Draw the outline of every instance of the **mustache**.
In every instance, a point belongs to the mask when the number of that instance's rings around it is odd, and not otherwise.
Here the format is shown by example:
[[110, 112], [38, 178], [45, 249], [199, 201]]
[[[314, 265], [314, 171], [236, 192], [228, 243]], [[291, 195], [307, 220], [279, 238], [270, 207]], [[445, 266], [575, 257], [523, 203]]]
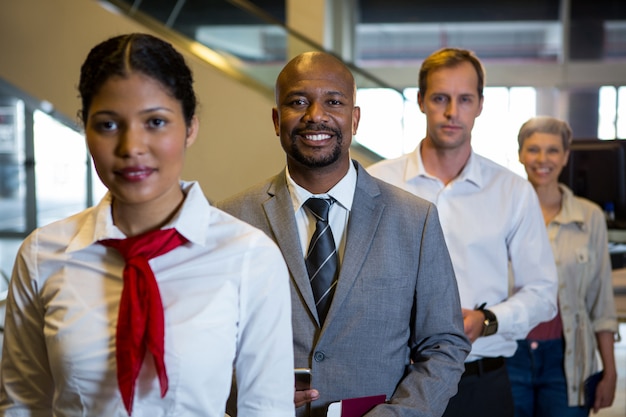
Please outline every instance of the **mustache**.
[[297, 135], [301, 137], [304, 133], [302, 132], [320, 131], [331, 132], [340, 139], [342, 138], [342, 133], [340, 129], [331, 127], [322, 123], [317, 124], [310, 124], [303, 128], [294, 128], [292, 131], [292, 137]]

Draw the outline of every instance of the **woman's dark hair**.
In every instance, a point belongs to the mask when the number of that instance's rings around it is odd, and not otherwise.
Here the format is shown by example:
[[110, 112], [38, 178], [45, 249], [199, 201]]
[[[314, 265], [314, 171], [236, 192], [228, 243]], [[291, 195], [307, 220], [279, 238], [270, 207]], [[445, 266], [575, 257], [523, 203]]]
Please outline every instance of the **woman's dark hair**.
[[89, 110], [94, 97], [99, 91], [103, 84], [112, 76], [126, 77], [133, 72], [138, 72], [159, 81], [181, 104], [184, 117], [188, 127], [196, 111], [196, 97], [193, 88], [193, 79], [192, 74], [183, 57], [170, 43], [149, 34], [136, 33], [113, 37], [99, 44], [92, 48], [81, 68], [79, 91], [82, 102], [82, 108], [79, 113], [83, 123], [86, 123]]

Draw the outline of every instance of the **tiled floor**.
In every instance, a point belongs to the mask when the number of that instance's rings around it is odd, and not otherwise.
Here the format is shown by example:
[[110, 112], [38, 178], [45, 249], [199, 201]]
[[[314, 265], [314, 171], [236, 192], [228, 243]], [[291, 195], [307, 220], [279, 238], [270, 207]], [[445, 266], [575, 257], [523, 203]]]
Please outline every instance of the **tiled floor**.
[[615, 345], [615, 352], [618, 376], [618, 380], [615, 400], [612, 407], [610, 408], [600, 410], [598, 414], [591, 414], [591, 416], [608, 417], [626, 417], [626, 323], [622, 323], [620, 326], [620, 332], [622, 340]]

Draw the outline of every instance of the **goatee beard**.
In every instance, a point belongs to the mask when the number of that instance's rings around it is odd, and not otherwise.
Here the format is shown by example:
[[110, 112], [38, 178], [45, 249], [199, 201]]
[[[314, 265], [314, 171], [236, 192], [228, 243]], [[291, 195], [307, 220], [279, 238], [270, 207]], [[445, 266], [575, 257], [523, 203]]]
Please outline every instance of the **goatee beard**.
[[315, 157], [306, 156], [301, 153], [297, 145], [297, 136], [303, 136], [298, 133], [299, 132], [294, 130], [291, 135], [291, 155], [296, 161], [305, 166], [311, 168], [320, 168], [328, 166], [336, 162], [340, 158], [342, 151], [343, 136], [341, 130], [330, 128], [324, 125], [320, 125], [318, 126], [309, 126], [307, 130], [320, 130], [333, 132], [334, 136], [336, 137], [336, 141], [331, 153], [330, 154], [322, 155]]

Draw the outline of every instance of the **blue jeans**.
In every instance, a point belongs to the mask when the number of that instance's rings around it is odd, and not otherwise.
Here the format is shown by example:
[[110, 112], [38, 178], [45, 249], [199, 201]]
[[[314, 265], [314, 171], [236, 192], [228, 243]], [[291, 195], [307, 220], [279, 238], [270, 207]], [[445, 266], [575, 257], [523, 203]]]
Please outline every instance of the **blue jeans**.
[[567, 388], [564, 369], [564, 342], [560, 339], [556, 340], [538, 341], [519, 340], [516, 352], [513, 357], [507, 358], [506, 363], [512, 390], [515, 407], [515, 417], [589, 417], [589, 409], [585, 407], [568, 407]]

